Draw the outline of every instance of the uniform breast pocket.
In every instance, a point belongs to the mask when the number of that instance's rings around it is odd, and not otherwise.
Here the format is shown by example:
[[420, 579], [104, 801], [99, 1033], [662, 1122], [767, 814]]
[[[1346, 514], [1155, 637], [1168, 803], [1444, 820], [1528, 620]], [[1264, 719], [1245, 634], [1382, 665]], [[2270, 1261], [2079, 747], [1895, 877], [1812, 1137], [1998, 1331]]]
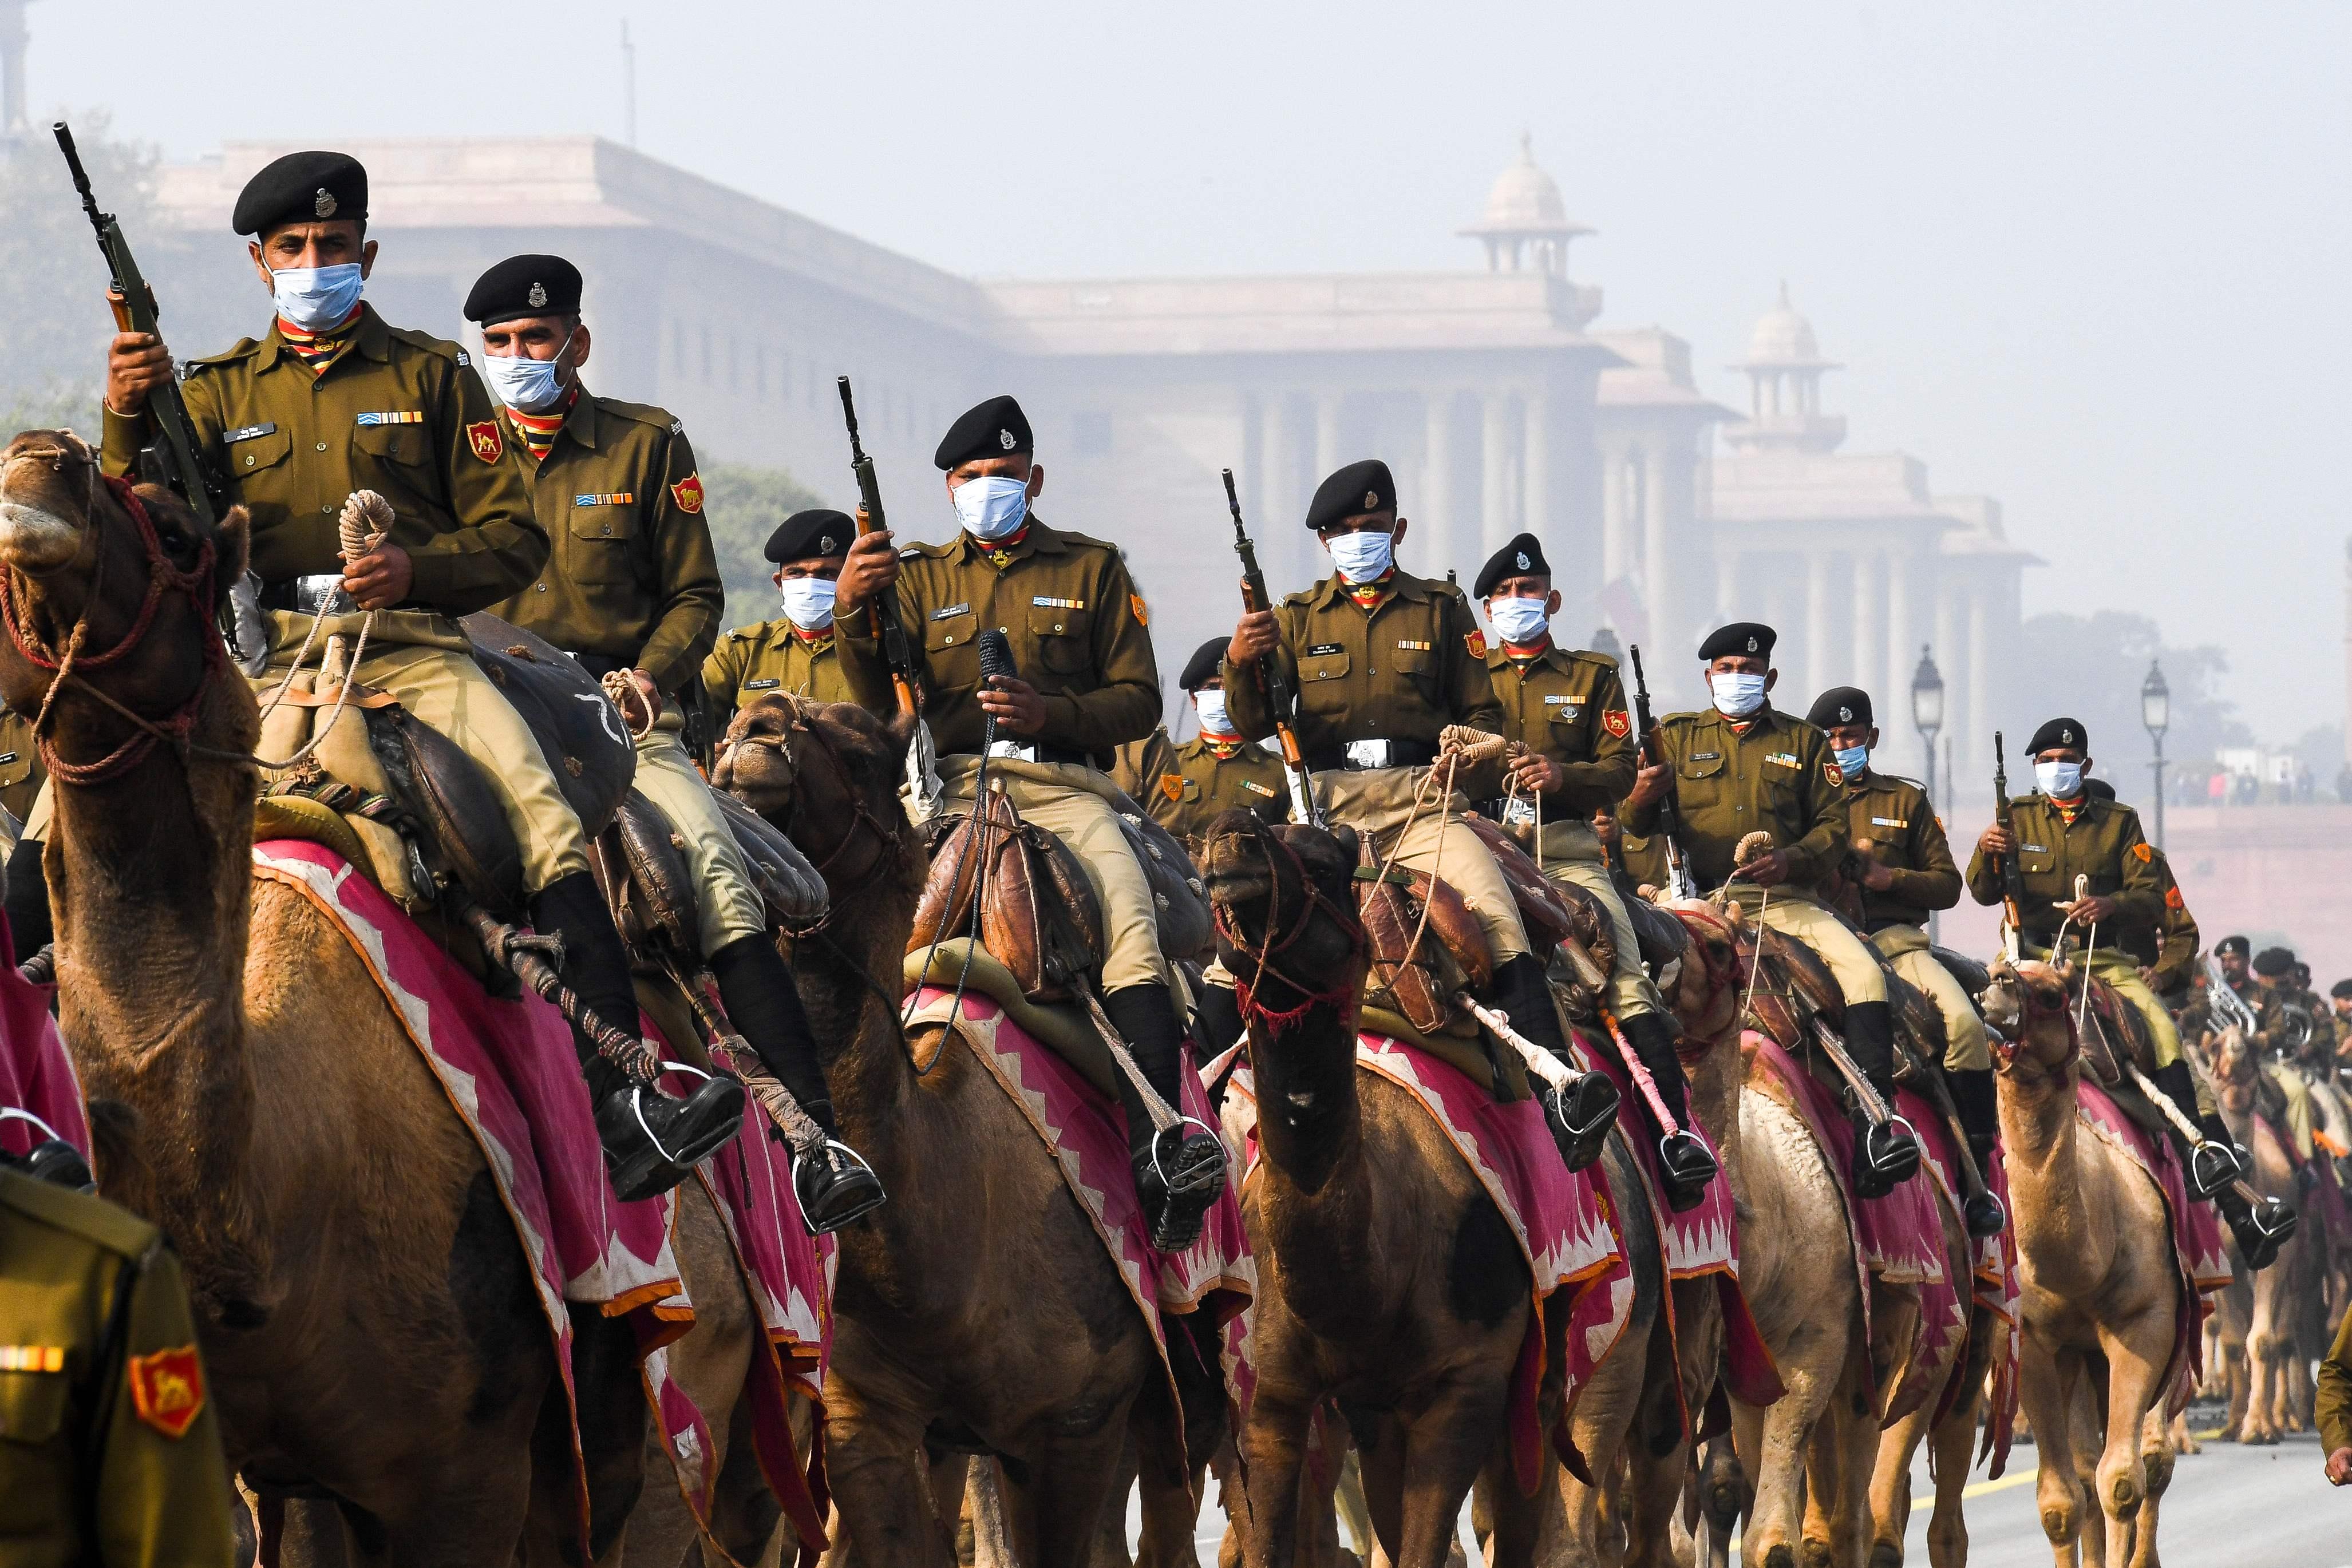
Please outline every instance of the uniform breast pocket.
[[2053, 849], [2026, 844], [2020, 847], [2019, 864], [2021, 874], [2037, 893], [2057, 899], [2071, 899], [2072, 888], [2060, 888], [2059, 858]]
[[226, 446], [224, 466], [232, 481], [259, 476], [284, 464], [291, 450], [291, 438], [284, 430], [273, 430], [228, 443]]
[[34, 743], [28, 737], [7, 743], [7, 749], [0, 749], [0, 792], [22, 784], [30, 778], [35, 761]]
[[604, 584], [628, 582], [635, 577], [630, 547], [638, 528], [634, 507], [607, 504], [572, 507], [567, 532], [566, 568], [582, 583]]
[[1398, 647], [1389, 651], [1385, 660], [1387, 669], [1404, 681], [1414, 693], [1425, 698], [1433, 697], [1440, 674], [1436, 653], [1433, 649]]
[[1693, 782], [1710, 781], [1722, 778], [1727, 767], [1727, 760], [1721, 754], [1686, 757], [1676, 769], [1678, 779]]
[[1044, 668], [1062, 676], [1079, 676], [1094, 673], [1090, 635], [1091, 612], [1063, 607], [1032, 607], [1027, 621], [1028, 633], [1039, 650], [1038, 659]]
[[420, 424], [356, 425], [352, 441], [352, 478], [354, 488], [374, 488], [394, 502], [396, 511], [414, 512], [417, 503], [432, 499], [427, 431]]
[[62, 1371], [0, 1371], [0, 1466], [5, 1466], [12, 1484], [0, 1490], [0, 1541], [26, 1542], [35, 1531], [52, 1530], [68, 1511], [63, 1495], [67, 1444], [59, 1440], [68, 1406], [68, 1375]]
[[968, 612], [928, 622], [925, 630], [926, 664], [934, 684], [944, 690], [970, 689], [978, 685], [979, 664], [974, 640], [979, 630], [977, 617]]

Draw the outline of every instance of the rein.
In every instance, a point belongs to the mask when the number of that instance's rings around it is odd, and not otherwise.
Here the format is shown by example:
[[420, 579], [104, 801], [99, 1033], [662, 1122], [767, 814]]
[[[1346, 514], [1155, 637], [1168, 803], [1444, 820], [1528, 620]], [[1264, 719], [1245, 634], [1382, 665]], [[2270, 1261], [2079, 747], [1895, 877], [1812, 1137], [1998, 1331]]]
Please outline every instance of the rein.
[[[834, 867], [856, 844], [866, 843], [870, 854], [854, 872], [843, 872], [840, 881], [852, 885], [859, 884], [880, 870], [885, 861], [898, 846], [898, 835], [878, 819], [856, 786], [853, 775], [830, 737], [819, 727], [808, 725], [795, 710], [789, 727], [812, 740], [831, 766], [850, 805], [852, 820], [850, 829], [812, 869], [831, 887], [835, 883]], [[740, 737], [734, 744], [767, 745], [781, 753], [789, 767], [798, 763], [787, 735], [751, 734]], [[838, 899], [829, 899], [826, 912], [809, 926], [783, 928], [793, 938], [814, 936], [825, 930], [841, 906]], [[779, 829], [797, 843], [793, 827], [799, 822], [803, 792], [795, 789], [790, 812]]]
[[[1275, 1033], [1284, 1030], [1318, 1003], [1343, 1005], [1357, 994], [1353, 982], [1320, 990], [1311, 989], [1273, 966], [1275, 956], [1295, 945], [1305, 935], [1317, 910], [1327, 913], [1348, 936], [1351, 956], [1361, 955], [1367, 940], [1360, 919], [1353, 910], [1343, 909], [1317, 884], [1296, 851], [1260, 822], [1253, 822], [1251, 832], [1267, 852], [1269, 887], [1268, 939], [1255, 948], [1238, 928], [1230, 903], [1211, 893], [1213, 925], [1217, 936], [1255, 966], [1255, 973], [1245, 984], [1235, 975], [1236, 1009], [1245, 1022], [1255, 1018]], [[1273, 851], [1278, 851], [1297, 874], [1304, 892], [1295, 920], [1278, 937], [1274, 934], [1281, 924], [1282, 878], [1274, 866]], [[1266, 1009], [1255, 999], [1258, 988], [1270, 976], [1302, 998], [1289, 1009]]]

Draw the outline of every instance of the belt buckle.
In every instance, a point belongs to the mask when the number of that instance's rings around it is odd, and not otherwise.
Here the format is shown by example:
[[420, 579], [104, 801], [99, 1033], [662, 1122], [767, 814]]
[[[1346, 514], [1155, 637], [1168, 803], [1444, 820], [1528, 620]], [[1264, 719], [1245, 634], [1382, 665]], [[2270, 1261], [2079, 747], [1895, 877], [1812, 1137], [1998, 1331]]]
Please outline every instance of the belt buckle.
[[1037, 759], [1036, 745], [1003, 739], [1000, 739], [991, 743], [987, 748], [987, 754], [993, 758], [1018, 760], [1034, 763]]
[[1393, 743], [1386, 739], [1369, 739], [1346, 742], [1344, 751], [1349, 768], [1360, 769], [1385, 768], [1392, 765]]
[[1533, 826], [1536, 821], [1536, 812], [1532, 801], [1525, 796], [1513, 796], [1506, 799], [1501, 817], [1502, 824], [1507, 827]]
[[292, 580], [293, 601], [297, 613], [336, 614], [353, 612], [356, 609], [355, 602], [341, 590], [341, 573], [302, 575]]

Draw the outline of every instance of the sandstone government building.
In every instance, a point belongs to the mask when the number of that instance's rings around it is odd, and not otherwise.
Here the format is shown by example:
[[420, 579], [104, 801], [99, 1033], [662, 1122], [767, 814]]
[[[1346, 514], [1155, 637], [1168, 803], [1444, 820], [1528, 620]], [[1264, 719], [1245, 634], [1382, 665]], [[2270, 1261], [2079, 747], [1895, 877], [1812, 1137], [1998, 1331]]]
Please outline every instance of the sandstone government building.
[[[1828, 361], [1784, 286], [1731, 361], [1747, 390], [1729, 406], [1700, 391], [1691, 344], [1663, 328], [1607, 326], [1601, 287], [1575, 277], [1570, 246], [1587, 234], [1525, 142], [1462, 227], [1462, 267], [1446, 271], [1148, 277], [974, 279], [893, 252], [601, 139], [405, 140], [349, 144], [371, 170], [373, 224], [390, 239], [369, 287], [394, 321], [461, 338], [460, 301], [483, 267], [518, 250], [561, 251], [585, 272], [599, 389], [669, 407], [718, 460], [782, 466], [836, 505], [854, 505], [834, 377], [847, 371], [901, 532], [937, 538], [952, 527], [929, 455], [948, 419], [984, 394], [1013, 390], [1031, 413], [1050, 477], [1041, 516], [1122, 543], [1154, 609], [1166, 679], [1199, 639], [1233, 624], [1235, 573], [1219, 469], [1234, 467], [1275, 591], [1303, 587], [1324, 568], [1298, 519], [1319, 476], [1360, 455], [1390, 460], [1413, 528], [1404, 564], [1472, 573], [1492, 549], [1524, 527], [1544, 538], [1566, 599], [1560, 634], [1584, 642], [1601, 626], [1643, 647], [1662, 704], [1696, 699], [1696, 638], [1716, 619], [1750, 615], [1777, 624], [1789, 706], [1842, 681], [1874, 691], [1895, 766], [1919, 768], [1907, 695], [1924, 647], [1946, 680], [1950, 765], [1963, 780], [1989, 771], [1990, 732], [2015, 713], [2005, 689], [2029, 554], [2007, 541], [1996, 501], [1937, 494], [1917, 457], [1843, 452], [1844, 417], [1823, 408]], [[216, 240], [243, 181], [296, 143], [234, 142], [212, 158], [161, 169], [157, 192], [167, 223]], [[722, 305], [699, 287], [716, 249], [731, 280]], [[764, 604], [730, 606], [736, 620], [765, 617]]]

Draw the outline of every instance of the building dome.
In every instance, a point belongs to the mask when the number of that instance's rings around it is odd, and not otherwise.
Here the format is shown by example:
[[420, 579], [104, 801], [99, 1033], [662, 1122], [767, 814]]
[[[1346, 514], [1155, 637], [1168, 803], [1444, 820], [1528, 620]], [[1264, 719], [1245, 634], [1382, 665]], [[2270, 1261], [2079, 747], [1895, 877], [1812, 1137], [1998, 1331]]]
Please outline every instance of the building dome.
[[1811, 324], [1791, 306], [1787, 283], [1782, 281], [1777, 304], [1759, 319], [1752, 332], [1748, 354], [1748, 363], [1756, 365], [1809, 365], [1821, 363], [1817, 340]]
[[1533, 162], [1530, 134], [1521, 133], [1519, 159], [1502, 172], [1491, 187], [1483, 215], [1483, 227], [1497, 230], [1538, 231], [1560, 228], [1570, 224], [1559, 184]]

